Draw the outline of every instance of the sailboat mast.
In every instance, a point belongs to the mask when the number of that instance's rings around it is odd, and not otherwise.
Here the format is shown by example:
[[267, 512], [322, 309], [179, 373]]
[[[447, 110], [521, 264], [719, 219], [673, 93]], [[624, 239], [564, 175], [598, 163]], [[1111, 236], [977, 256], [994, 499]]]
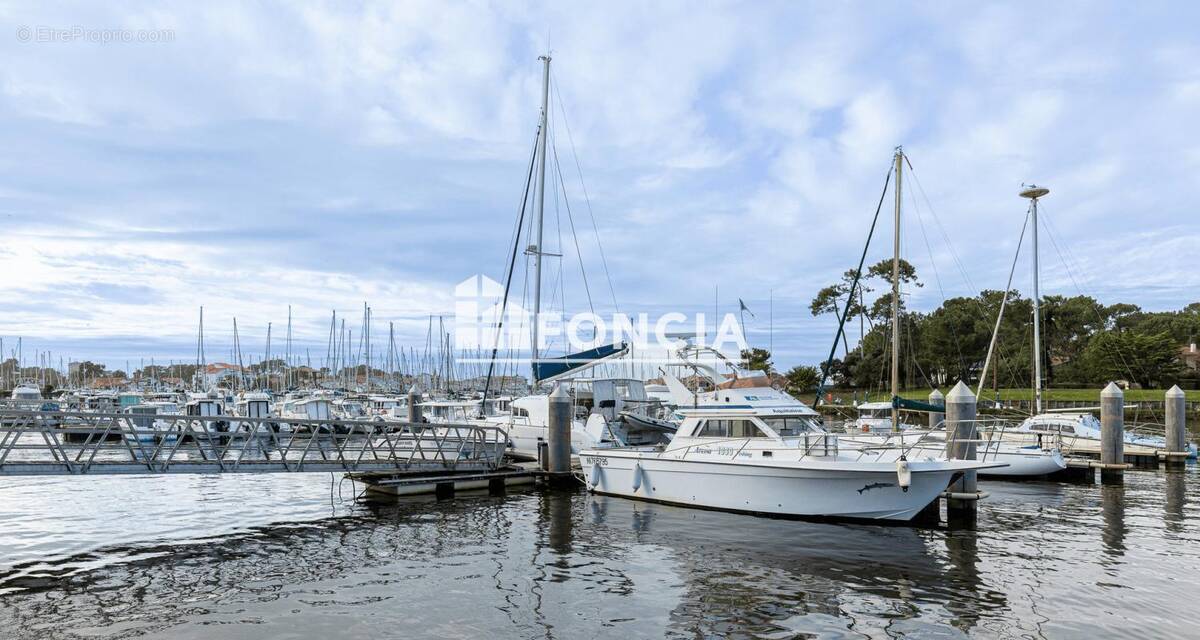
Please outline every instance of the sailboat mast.
[[1038, 197], [1045, 194], [1037, 194], [1036, 189], [1032, 198], [1031, 208], [1032, 236], [1033, 300], [1033, 343], [1034, 375], [1033, 386], [1035, 398], [1035, 414], [1042, 412], [1042, 378], [1041, 367], [1042, 353], [1040, 329], [1040, 289], [1039, 284], [1040, 278], [1038, 232]]
[[1042, 412], [1042, 383], [1041, 366], [1042, 354], [1040, 330], [1039, 252], [1038, 245], [1038, 199], [1049, 193], [1049, 189], [1035, 185], [1023, 186], [1020, 196], [1031, 200], [1030, 219], [1032, 226], [1032, 240], [1033, 300], [1033, 371], [1034, 411], [1035, 415]]
[[902, 171], [903, 151], [901, 147], [897, 147], [895, 154], [895, 178], [894, 249], [892, 272], [892, 288], [891, 313], [892, 335], [891, 381], [892, 403], [891, 419], [893, 431], [899, 431], [899, 409], [896, 403], [896, 399], [899, 394], [899, 357], [900, 341], [899, 320], [900, 298], [900, 267], [901, 233]]
[[538, 383], [537, 367], [539, 344], [539, 330], [541, 301], [544, 211], [546, 152], [548, 133], [548, 98], [550, 65], [551, 59], [549, 55], [538, 57], [544, 64], [540, 133], [538, 143], [538, 170], [536, 220], [536, 244], [533, 248], [535, 275], [534, 304], [531, 355], [532, 370], [531, 375], [534, 385]]

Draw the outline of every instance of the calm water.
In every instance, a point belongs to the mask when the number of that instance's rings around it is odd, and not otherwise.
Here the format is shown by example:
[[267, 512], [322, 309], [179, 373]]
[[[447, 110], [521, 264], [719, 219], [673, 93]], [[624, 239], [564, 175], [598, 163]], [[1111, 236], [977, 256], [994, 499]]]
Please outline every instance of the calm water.
[[993, 496], [982, 506], [977, 532], [795, 522], [675, 508], [569, 492], [528, 492], [377, 504], [354, 503], [352, 485], [321, 476], [0, 479], [0, 638], [272, 638], [501, 637], [527, 638], [656, 637], [1096, 637], [1195, 637], [1200, 596], [1200, 479], [1194, 466], [1183, 472], [1131, 471], [1124, 487], [1046, 483], [984, 483]]

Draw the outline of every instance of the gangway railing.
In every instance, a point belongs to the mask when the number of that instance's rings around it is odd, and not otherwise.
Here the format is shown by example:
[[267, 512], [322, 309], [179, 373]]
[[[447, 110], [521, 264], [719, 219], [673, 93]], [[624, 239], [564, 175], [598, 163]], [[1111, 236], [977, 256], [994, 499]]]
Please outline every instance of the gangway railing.
[[57, 475], [303, 472], [379, 472], [404, 473], [493, 470], [502, 465], [508, 442], [504, 430], [494, 426], [467, 424], [437, 424], [371, 420], [315, 419], [272, 417], [207, 416], [0, 410], [0, 476]]

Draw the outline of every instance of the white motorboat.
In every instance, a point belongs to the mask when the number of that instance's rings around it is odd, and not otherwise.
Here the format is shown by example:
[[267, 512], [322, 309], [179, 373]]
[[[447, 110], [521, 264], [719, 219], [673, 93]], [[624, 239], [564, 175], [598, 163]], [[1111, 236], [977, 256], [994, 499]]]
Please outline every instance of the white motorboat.
[[837, 435], [825, 433], [811, 414], [775, 410], [765, 413], [751, 407], [710, 406], [690, 408], [673, 440], [668, 445], [585, 450], [579, 453], [588, 490], [598, 493], [695, 507], [782, 516], [909, 521], [941, 495], [958, 473], [1001, 466], [997, 463], [939, 458], [925, 455], [920, 449], [885, 446], [843, 448]]
[[43, 397], [38, 386], [31, 382], [21, 382], [11, 390], [10, 397], [15, 407], [30, 410], [36, 410], [37, 406], [40, 406]]
[[[855, 408], [858, 414], [856, 418], [846, 423], [844, 429], [846, 433], [886, 433], [895, 431], [892, 425], [892, 403], [880, 401], [878, 402], [865, 402], [858, 404]], [[899, 430], [910, 430], [915, 427], [901, 422]]]
[[[1009, 433], [1008, 439], [1052, 439], [1062, 442], [1065, 447], [1084, 452], [1100, 451], [1101, 431], [1101, 422], [1092, 413], [1076, 411], [1039, 413], [1026, 419]], [[1140, 433], [1134, 430], [1128, 430], [1123, 434], [1127, 453], [1154, 455], [1158, 450], [1166, 449], [1166, 441], [1164, 437], [1152, 434]], [[1197, 447], [1195, 443], [1188, 443], [1190, 458], [1195, 458], [1197, 454]]]
[[[1002, 462], [1005, 466], [981, 471], [980, 475], [1015, 478], [1041, 477], [1064, 470], [1066, 463], [1054, 439], [1039, 441], [1015, 442], [996, 436], [1004, 431], [984, 429], [981, 424], [981, 437], [985, 439], [977, 444], [977, 459], [989, 462]], [[891, 423], [892, 404], [884, 401], [858, 404], [859, 415], [856, 420], [846, 423], [844, 429], [847, 434], [853, 434], [853, 440], [861, 442], [883, 441], [894, 437]], [[914, 442], [920, 438], [922, 448], [934, 452], [945, 449], [947, 436], [943, 425], [928, 431], [901, 422], [900, 429], [902, 441]]]
[[[261, 419], [277, 417], [273, 411], [271, 394], [260, 391], [248, 391], [240, 394], [234, 406], [234, 415], [247, 418]], [[233, 430], [238, 432], [259, 433], [290, 431], [282, 422], [236, 421]]]
[[[1047, 439], [1043, 442], [1012, 442], [996, 436], [1000, 432], [984, 431], [981, 441], [976, 444], [976, 458], [984, 462], [1004, 463], [1002, 467], [993, 467], [980, 471], [979, 475], [1012, 478], [1034, 478], [1046, 476], [1066, 469], [1066, 463], [1059, 448], [1052, 443], [1057, 441]], [[915, 442], [917, 437], [921, 439], [918, 448], [934, 453], [945, 450], [947, 434], [945, 430], [923, 431], [903, 431], [900, 442]], [[873, 435], [862, 435], [855, 440], [870, 439]]]
[[[226, 415], [224, 401], [214, 393], [189, 393], [187, 401], [184, 406], [184, 413], [188, 416], [208, 418]], [[229, 420], [204, 420], [193, 423], [192, 427], [193, 431], [203, 432], [209, 435], [217, 433], [226, 433], [229, 429]]]
[[314, 393], [310, 395], [285, 399], [280, 415], [284, 420], [285, 428], [297, 433], [310, 433], [327, 434], [333, 431], [331, 424], [320, 424], [315, 427], [309, 423], [286, 424], [287, 419], [304, 420], [333, 420], [333, 400], [331, 395], [323, 393]]

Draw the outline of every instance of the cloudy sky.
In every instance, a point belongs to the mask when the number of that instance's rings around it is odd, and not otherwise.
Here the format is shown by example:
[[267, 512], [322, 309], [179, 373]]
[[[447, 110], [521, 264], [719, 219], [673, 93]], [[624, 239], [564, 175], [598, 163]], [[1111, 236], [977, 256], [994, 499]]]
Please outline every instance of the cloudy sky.
[[[0, 225], [0, 331], [7, 354], [22, 335], [27, 359], [37, 349], [76, 359], [192, 358], [198, 308], [204, 304], [210, 352], [227, 353], [235, 315], [246, 351], [261, 351], [267, 322], [281, 327], [292, 304], [298, 341], [323, 358], [331, 309], [356, 329], [364, 300], [374, 308], [376, 332], [392, 320], [402, 343], [422, 347], [430, 314], [453, 314], [455, 284], [477, 272], [501, 279], [538, 116], [541, 52], [553, 50], [553, 136], [564, 178], [547, 196], [547, 251], [563, 242], [561, 306], [587, 306], [563, 198], [569, 200], [595, 310], [612, 311], [604, 261], [621, 311], [705, 310], [736, 311], [739, 297], [754, 311], [750, 341], [775, 346], [777, 364], [813, 363], [828, 349], [834, 326], [806, 312], [811, 295], [856, 262], [895, 146], [902, 143], [916, 170], [904, 223], [905, 252], [927, 283], [910, 302], [923, 310], [950, 296], [1003, 286], [1025, 212], [1016, 190], [1023, 181], [1049, 184], [1045, 213], [1056, 245], [1043, 238], [1044, 289], [1169, 310], [1200, 298], [1200, 216], [1200, 41], [1197, 4], [984, 3], [436, 3], [366, 3], [3, 3], [0, 48]], [[97, 42], [52, 36], [51, 29], [134, 33], [135, 42]], [[872, 247], [873, 260], [890, 252], [890, 225]], [[135, 41], [140, 29], [168, 35], [155, 42]], [[768, 336], [768, 299], [774, 297], [774, 332]], [[1021, 268], [1015, 286], [1028, 291], [1028, 269]]]

